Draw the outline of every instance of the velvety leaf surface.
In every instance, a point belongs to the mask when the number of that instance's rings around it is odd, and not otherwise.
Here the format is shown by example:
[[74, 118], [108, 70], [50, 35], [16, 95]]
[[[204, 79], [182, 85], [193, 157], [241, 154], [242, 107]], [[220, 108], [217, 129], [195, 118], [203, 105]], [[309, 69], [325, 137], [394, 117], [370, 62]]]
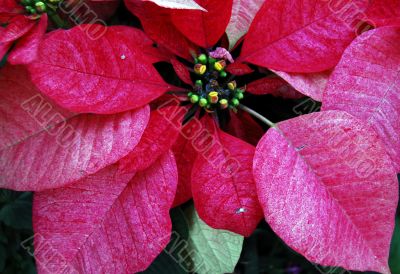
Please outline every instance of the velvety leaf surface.
[[331, 71], [320, 72], [316, 73], [311, 73], [307, 74], [303, 73], [290, 73], [279, 71], [273, 71], [278, 75], [286, 81], [299, 92], [307, 96], [308, 96], [317, 101], [322, 101], [323, 93], [326, 87]]
[[198, 151], [193, 145], [193, 141], [195, 137], [199, 132], [202, 128], [202, 124], [196, 119], [193, 119], [183, 126], [181, 131], [177, 139], [172, 148], [176, 160], [178, 171], [178, 185], [176, 195], [174, 202], [174, 206], [177, 206], [188, 201], [188, 200], [192, 198], [191, 183], [191, 176], [193, 165], [197, 157]]
[[397, 171], [400, 171], [400, 87], [400, 71], [399, 67], [400, 61], [400, 50], [398, 46], [398, 42], [400, 38], [400, 28], [394, 27], [384, 27], [365, 33], [353, 42], [345, 52], [342, 59], [334, 71], [328, 83], [323, 100], [323, 110], [330, 110], [334, 109], [346, 111], [368, 123], [376, 131], [383, 141], [389, 154], [394, 162]]
[[255, 71], [246, 64], [238, 62], [234, 62], [236, 63], [229, 64], [226, 69], [229, 73], [239, 76], [251, 73]]
[[288, 245], [311, 261], [322, 265], [339, 266], [349, 269], [361, 271], [371, 270], [389, 274], [388, 261], [390, 242], [394, 226], [394, 217], [398, 199], [398, 185], [396, 174], [379, 138], [370, 128], [346, 112], [334, 111], [326, 111], [302, 116], [279, 123], [277, 128], [270, 129], [260, 141], [256, 149], [253, 166], [258, 195], [266, 219], [272, 228]]
[[27, 64], [32, 62], [36, 59], [38, 54], [39, 46], [43, 38], [44, 33], [45, 33], [47, 28], [48, 22], [47, 14], [43, 14], [35, 26], [31, 28], [29, 32], [20, 39], [19, 39], [17, 43], [10, 54], [7, 59], [11, 64]]
[[229, 23], [226, 29], [227, 36], [229, 41], [229, 48], [232, 49], [235, 45], [247, 32], [250, 26], [250, 25], [261, 6], [265, 1], [263, 0], [233, 0], [232, 13]]
[[196, 10], [173, 10], [171, 13], [172, 17], [172, 21], [176, 28], [195, 44], [204, 48], [208, 48], [214, 46], [224, 33], [230, 19], [232, 10], [232, 0], [197, 0], [196, 2], [201, 6], [207, 10], [207, 12]]
[[235, 114], [231, 113], [230, 118], [231, 118], [229, 122], [225, 131], [231, 135], [232, 135], [255, 146], [263, 135], [264, 131], [260, 125], [247, 113], [243, 111], [239, 111], [239, 112]]
[[257, 95], [261, 95], [268, 94], [278, 97], [286, 98], [291, 99], [297, 99], [303, 97], [303, 95], [297, 91], [287, 83], [284, 79], [277, 77], [266, 77], [250, 82], [246, 87], [246, 91], [253, 94]]
[[[143, 106], [161, 95], [170, 88], [162, 79], [152, 64], [158, 54], [156, 49], [152, 47], [152, 42], [144, 33], [137, 29], [123, 26], [105, 27], [98, 25], [87, 25], [73, 28], [69, 30], [61, 30], [50, 33], [42, 42], [38, 60], [29, 66], [33, 81], [41, 91], [62, 106], [76, 112], [111, 113], [120, 112]], [[101, 31], [95, 32], [95, 27]]]
[[45, 273], [47, 269], [52, 273], [60, 272], [65, 269], [74, 270], [80, 273], [135, 273], [146, 269], [149, 265], [168, 243], [171, 230], [171, 223], [169, 212], [176, 188], [177, 178], [175, 162], [171, 153], [167, 153], [146, 170], [135, 174], [133, 178], [131, 173], [120, 174], [116, 165], [108, 167], [91, 176], [85, 178], [68, 187], [37, 193], [34, 200], [33, 218], [35, 235], [35, 258], [37, 262], [39, 273]]
[[207, 127], [208, 132], [202, 138], [205, 140], [212, 138], [209, 142], [208, 148], [201, 150], [193, 166], [191, 180], [193, 199], [197, 210], [201, 218], [209, 225], [214, 228], [223, 229], [231, 231], [248, 237], [254, 230], [262, 218], [262, 211], [257, 198], [255, 183], [252, 174], [252, 161], [254, 154], [254, 147], [251, 145], [219, 130], [220, 129]]
[[172, 106], [154, 110], [150, 113], [150, 120], [137, 146], [126, 156], [120, 160], [120, 166], [123, 171], [139, 171], [148, 168], [156, 160], [170, 149], [178, 137], [182, 121], [182, 119], [186, 112], [186, 110], [178, 106]]
[[[343, 51], [355, 36], [354, 22], [356, 17], [368, 7], [368, 1], [359, 0], [337, 4], [333, 4], [329, 1], [311, 0], [291, 0], [287, 1], [271, 0], [265, 2], [253, 21], [245, 40], [242, 50], [240, 61], [246, 61], [261, 66], [276, 70], [280, 70], [288, 72], [318, 72], [331, 68], [338, 62]], [[343, 14], [345, 9], [357, 7], [357, 12]]]
[[181, 80], [185, 83], [191, 85], [193, 85], [193, 83], [191, 79], [189, 71], [187, 67], [177, 60], [173, 58], [173, 59], [170, 60], [176, 73], [180, 80]]
[[76, 115], [65, 110], [52, 103], [42, 96], [29, 79], [29, 75], [26, 69], [22, 66], [15, 66], [7, 65], [0, 70], [0, 126], [2, 130], [0, 132], [0, 150], [15, 145], [22, 140], [24, 140], [63, 120], [70, 118]]
[[5, 43], [14, 41], [21, 37], [28, 32], [35, 25], [35, 21], [28, 18], [29, 17], [21, 16], [16, 16], [12, 18], [11, 19], [6, 27], [0, 27], [0, 43]]
[[378, 27], [390, 25], [397, 22], [397, 26], [400, 22], [400, 0], [374, 0], [369, 8], [366, 13], [366, 19], [373, 25]]
[[210, 227], [200, 219], [197, 213], [193, 207], [189, 207], [185, 212], [189, 229], [188, 250], [192, 251], [191, 255], [196, 273], [202, 274], [211, 273], [232, 273], [239, 259], [241, 253], [243, 242], [243, 237], [231, 232], [223, 230], [217, 230]]
[[119, 114], [104, 116], [89, 114], [75, 115], [60, 109], [40, 95], [29, 80], [26, 72], [23, 67], [15, 66], [7, 66], [1, 70], [0, 79], [0, 125], [3, 130], [0, 131], [0, 173], [1, 177], [0, 184], [1, 188], [10, 188], [16, 190], [38, 190], [57, 187], [79, 179], [117, 161], [131, 151], [139, 141], [146, 126], [149, 118], [149, 107]]
[[173, 24], [170, 15], [172, 11], [158, 6], [153, 3], [147, 3], [140, 0], [125, 0], [127, 8], [135, 15], [139, 18], [147, 35], [156, 41], [156, 42], [165, 47], [178, 56], [191, 60], [192, 59], [190, 52], [196, 49], [195, 45], [188, 41], [183, 34], [179, 32]]
[[190, 9], [201, 10], [205, 11], [205, 9], [200, 6], [193, 0], [143, 0], [146, 1], [152, 2], [162, 7], [174, 9]]

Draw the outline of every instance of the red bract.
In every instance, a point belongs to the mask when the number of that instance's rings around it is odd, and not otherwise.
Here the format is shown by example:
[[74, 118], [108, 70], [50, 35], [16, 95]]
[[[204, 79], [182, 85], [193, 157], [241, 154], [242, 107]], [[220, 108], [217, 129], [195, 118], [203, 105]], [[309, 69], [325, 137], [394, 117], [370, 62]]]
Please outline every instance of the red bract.
[[211, 134], [215, 138], [202, 144], [202, 148], [205, 147], [198, 155], [192, 170], [192, 190], [194, 202], [199, 215], [203, 220], [217, 228], [227, 229], [245, 236], [250, 236], [262, 218], [262, 212], [258, 202], [254, 181], [252, 175], [252, 168], [251, 164], [254, 153], [254, 147], [232, 136], [227, 134], [216, 128], [214, 124], [207, 121], [209, 131], [204, 135], [203, 139], [207, 140], [207, 134]]
[[167, 153], [146, 170], [134, 174], [130, 173], [122, 174], [118, 171], [118, 165], [112, 165], [67, 187], [43, 192], [35, 195], [33, 223], [35, 232], [40, 236], [35, 238], [35, 256], [40, 273], [60, 273], [64, 271], [68, 273], [88, 273], [94, 270], [100, 273], [134, 273], [145, 270], [166, 245], [169, 241], [171, 230], [171, 222], [169, 214], [176, 188], [177, 180], [177, 172], [172, 153]]
[[133, 28], [120, 26], [106, 28], [104, 35], [95, 40], [90, 39], [86, 30], [90, 27], [96, 28], [95, 24], [84, 29], [81, 25], [70, 30], [54, 32], [48, 35], [41, 45], [39, 60], [29, 66], [33, 81], [41, 91], [60, 105], [75, 112], [110, 113], [120, 112], [143, 106], [155, 99], [172, 87], [164, 82], [151, 63], [160, 60], [160, 53], [152, 45], [152, 41], [145, 36], [142, 32]]
[[[334, 111], [308, 115], [280, 123], [268, 132], [254, 148], [263, 133], [261, 128], [243, 109], [274, 125], [241, 104], [246, 83], [232, 80], [228, 74], [257, 76], [267, 74], [248, 86], [253, 94], [270, 94], [293, 98], [305, 95], [321, 100], [331, 68], [337, 64], [345, 48], [355, 38], [354, 21], [360, 14], [341, 17], [342, 8], [323, 1], [310, 0], [296, 1], [266, 0], [244, 40], [240, 61], [233, 63], [232, 54], [216, 43], [226, 44], [225, 30], [233, 48], [240, 49], [239, 42], [262, 1], [182, 0], [125, 0], [128, 9], [138, 17], [145, 31], [125, 26], [82, 25], [49, 33], [41, 44], [39, 58], [28, 66], [30, 74], [20, 67], [2, 69], [0, 83], [2, 94], [0, 126], [8, 130], [0, 136], [4, 141], [0, 155], [3, 187], [21, 190], [47, 190], [35, 196], [34, 228], [42, 237], [35, 240], [38, 250], [43, 239], [49, 241], [60, 256], [49, 259], [43, 250], [36, 257], [40, 272], [57, 269], [66, 265], [79, 272], [130, 273], [144, 270], [167, 244], [171, 230], [168, 210], [193, 198], [200, 217], [211, 227], [229, 230], [247, 236], [251, 234], [264, 214], [274, 231], [293, 248], [314, 262], [360, 270], [367, 269], [387, 272], [387, 256], [397, 193], [395, 172], [378, 136], [382, 137], [393, 159], [397, 161], [396, 143], [385, 131], [398, 134], [397, 112], [389, 105], [398, 103], [398, 96], [382, 92], [382, 86], [392, 80], [396, 83], [397, 51], [387, 40], [398, 39], [397, 29], [379, 29], [359, 38], [349, 47], [330, 79], [324, 100], [325, 108], [338, 109], [345, 104], [347, 111], [362, 119], [367, 110], [353, 106], [363, 99], [377, 110], [385, 103], [382, 111], [389, 119], [374, 126], [378, 133], [349, 114]], [[379, 67], [382, 72], [374, 86], [383, 102], [362, 96], [364, 80], [370, 85], [368, 73], [355, 82], [356, 73], [347, 66], [353, 56], [365, 58], [358, 69]], [[78, 137], [68, 148], [59, 145], [57, 137], [68, 139], [62, 134], [52, 135], [61, 126], [71, 126]], [[183, 84], [180, 88], [167, 84], [159, 74], [171, 68], [170, 63]], [[57, 119], [36, 119], [48, 98], [69, 111], [49, 103], [50, 108], [58, 114]], [[382, 46], [383, 54], [371, 58], [375, 43]], [[363, 12], [368, 6], [367, 1], [351, 1]], [[281, 78], [273, 77], [265, 68], [274, 69]], [[27, 30], [18, 27], [15, 32], [19, 36]], [[361, 48], [365, 46], [371, 51], [361, 54]], [[37, 95], [42, 101], [26, 100]], [[358, 98], [347, 106], [348, 98]], [[243, 13], [238, 7], [251, 7]], [[102, 34], [93, 39], [96, 30]], [[372, 226], [376, 219], [380, 227]], [[29, 77], [38, 89], [32, 87]]]
[[2, 100], [0, 106], [2, 114], [0, 124], [7, 127], [7, 131], [2, 132], [0, 156], [2, 163], [0, 167], [0, 173], [2, 174], [1, 187], [17, 190], [39, 191], [40, 190], [59, 187], [83, 178], [117, 161], [131, 151], [139, 141], [150, 117], [148, 107], [114, 115], [104, 116], [89, 114], [75, 115], [77, 114], [66, 113], [47, 101], [37, 90], [32, 88], [32, 84], [28, 79], [26, 72], [20, 67], [7, 67], [1, 70], [0, 84]]
[[[272, 0], [264, 3], [254, 20], [245, 39], [240, 60], [272, 69], [290, 72], [318, 72], [331, 68], [338, 62], [343, 51], [356, 35], [355, 20], [368, 6], [368, 1], [361, 0], [345, 2], [338, 5], [333, 4], [329, 1], [311, 0], [290, 0], [286, 1]], [[357, 13], [343, 15], [343, 11], [351, 7], [357, 6]]]
[[382, 27], [364, 34], [352, 43], [345, 52], [341, 60], [329, 80], [323, 101], [323, 109], [328, 110], [344, 110], [363, 120], [371, 126], [376, 131], [383, 141], [387, 150], [395, 165], [396, 171], [400, 171], [400, 113], [399, 109], [400, 101], [400, 96], [398, 68], [400, 64], [400, 54], [398, 43], [400, 36], [400, 28], [396, 27]]
[[25, 12], [23, 7], [19, 5], [16, 0], [6, 0], [0, 9], [0, 24], [2, 25], [0, 28], [0, 59], [2, 59], [9, 49], [14, 45], [15, 45], [7, 59], [11, 64], [26, 64], [31, 62], [36, 59], [39, 45], [46, 30], [48, 18], [46, 14], [39, 16], [41, 17], [24, 15]]
[[333, 265], [360, 271], [371, 270], [383, 273], [390, 273], [387, 263], [391, 236], [394, 226], [394, 216], [398, 199], [398, 183], [391, 163], [378, 136], [372, 132], [370, 128], [345, 112], [332, 111], [306, 115], [279, 123], [276, 128], [269, 130], [257, 146], [253, 167], [259, 198], [267, 221], [273, 229], [287, 244], [313, 262], [325, 265]]

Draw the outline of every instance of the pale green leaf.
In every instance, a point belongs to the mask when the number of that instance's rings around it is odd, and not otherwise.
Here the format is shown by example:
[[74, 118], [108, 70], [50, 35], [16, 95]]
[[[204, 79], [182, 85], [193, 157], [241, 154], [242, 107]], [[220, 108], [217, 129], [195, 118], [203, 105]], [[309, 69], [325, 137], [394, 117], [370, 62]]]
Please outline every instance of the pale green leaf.
[[199, 274], [212, 273], [218, 274], [225, 273], [232, 273], [239, 259], [243, 244], [244, 237], [228, 231], [214, 229], [210, 227], [201, 220], [193, 207], [188, 207], [185, 212], [189, 228], [189, 234], [187, 250], [193, 263], [194, 271]]

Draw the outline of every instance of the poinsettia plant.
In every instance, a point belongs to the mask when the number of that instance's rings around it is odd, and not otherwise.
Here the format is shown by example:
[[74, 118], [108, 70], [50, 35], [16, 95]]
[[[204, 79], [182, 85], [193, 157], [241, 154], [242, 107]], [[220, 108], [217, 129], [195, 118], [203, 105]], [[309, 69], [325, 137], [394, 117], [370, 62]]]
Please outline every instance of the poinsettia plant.
[[[313, 263], [359, 271], [390, 273], [388, 261], [398, 199], [397, 173], [400, 169], [400, 94], [398, 90], [400, 55], [398, 48], [400, 4], [395, 0], [353, 1], [287, 0], [152, 0], [98, 1], [7, 0], [0, 8], [0, 53], [5, 63], [0, 72], [1, 147], [0, 152], [0, 187], [20, 191], [34, 191], [33, 211], [34, 255], [39, 273], [135, 273], [147, 270], [163, 251], [172, 257], [180, 257], [179, 264], [189, 272], [206, 273], [232, 272], [239, 257], [244, 238], [252, 235], [263, 219], [287, 245]], [[291, 111], [272, 118], [267, 115], [279, 112], [279, 106], [269, 103], [275, 96], [295, 102]], [[173, 250], [175, 237], [184, 240], [186, 256]], [[229, 254], [230, 263], [219, 254]], [[319, 107], [302, 108], [305, 104]]]

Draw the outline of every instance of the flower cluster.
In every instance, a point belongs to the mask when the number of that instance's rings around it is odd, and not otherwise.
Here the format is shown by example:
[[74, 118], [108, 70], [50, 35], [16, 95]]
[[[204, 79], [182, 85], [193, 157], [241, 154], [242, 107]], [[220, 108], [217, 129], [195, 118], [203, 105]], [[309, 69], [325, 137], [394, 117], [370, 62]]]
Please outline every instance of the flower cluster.
[[[189, 228], [196, 222], [208, 230], [225, 231], [240, 250], [243, 238], [251, 235], [263, 218], [284, 242], [313, 263], [355, 270], [389, 273], [388, 258], [398, 199], [398, 184], [396, 173], [400, 171], [400, 101], [399, 78], [400, 4], [393, 0], [354, 1], [286, 0], [128, 0], [117, 10], [118, 1], [5, 0], [0, 7], [0, 55], [4, 64], [0, 70], [0, 187], [21, 191], [34, 191], [33, 220], [35, 235], [35, 257], [39, 273], [134, 273], [146, 270], [170, 241], [172, 228], [170, 209], [178, 207], [187, 209], [191, 204]], [[299, 103], [290, 114], [278, 119], [266, 117], [266, 102], [273, 96]], [[212, 273], [233, 272], [235, 260], [231, 258], [233, 264], [217, 269], [210, 266]], [[208, 273], [194, 255], [191, 259], [198, 273]], [[119, 17], [118, 12], [125, 8], [132, 14]], [[298, 108], [311, 103], [322, 108]], [[194, 238], [187, 241], [196, 247]]]

